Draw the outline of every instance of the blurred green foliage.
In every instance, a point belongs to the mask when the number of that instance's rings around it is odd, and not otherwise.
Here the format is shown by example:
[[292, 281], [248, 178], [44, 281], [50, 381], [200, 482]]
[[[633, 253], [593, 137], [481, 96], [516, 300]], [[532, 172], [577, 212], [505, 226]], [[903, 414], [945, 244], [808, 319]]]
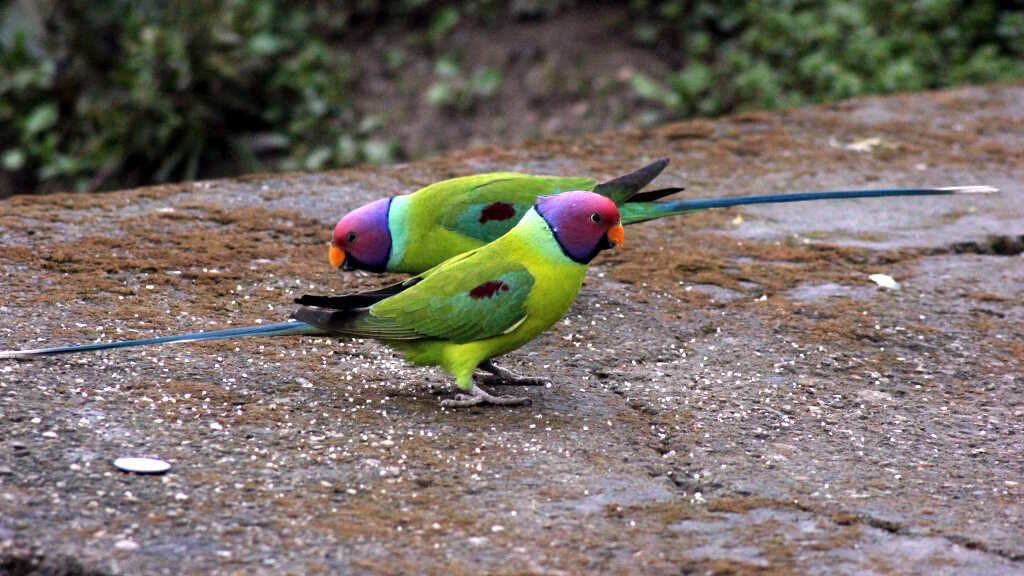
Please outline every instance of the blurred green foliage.
[[935, 88], [959, 84], [1024, 78], [1024, 5], [990, 0], [918, 0], [910, 3], [885, 0], [832, 0], [825, 2], [793, 0], [721, 0], [632, 0], [630, 7], [636, 20], [631, 32], [636, 42], [672, 51], [678, 71], [660, 80], [637, 74], [630, 80], [635, 94], [665, 107], [673, 116], [708, 115], [752, 108], [772, 108], [839, 99], [858, 95]]
[[449, 56], [445, 56], [438, 59], [435, 64], [435, 75], [437, 79], [431, 85], [424, 96], [427, 102], [433, 105], [456, 111], [465, 111], [471, 109], [479, 100], [488, 98], [496, 94], [502, 83], [502, 74], [492, 67], [482, 66], [478, 67], [469, 75], [465, 74], [455, 59]]
[[[398, 149], [371, 136], [380, 122], [353, 116], [350, 100], [351, 67], [346, 53], [331, 47], [327, 41], [340, 30], [329, 27], [339, 12], [323, 6], [259, 0], [142, 2], [125, 0], [67, 1], [7, 6], [0, 56], [0, 164], [16, 188], [31, 189], [38, 185], [82, 189], [122, 186], [260, 169], [315, 169], [359, 161], [394, 161]], [[25, 6], [36, 6], [40, 12], [25, 12]]]
[[[477, 63], [451, 46], [453, 36], [466, 27], [500, 27], [516, 21], [544, 19], [590, 6], [574, 0], [357, 0], [310, 0], [302, 3], [279, 0], [48, 0], [0, 3], [0, 193], [61, 189], [91, 190], [270, 169], [316, 170], [358, 162], [392, 162], [403, 152], [389, 136], [389, 117], [362, 114], [353, 98], [360, 80], [352, 48], [383, 29], [400, 32], [403, 41], [379, 47], [379, 67], [399, 90], [405, 74], [427, 53], [433, 66], [421, 101], [450, 115], [470, 115], [505, 89], [507, 69]], [[868, 93], [879, 93], [1024, 78], [1024, 12], [1019, 3], [950, 0], [882, 1], [631, 0], [627, 8], [605, 3], [622, 14], [607, 32], [652, 50], [675, 71], [661, 78], [635, 72], [625, 80], [635, 97], [650, 107], [637, 115], [642, 122], [831, 100]]]

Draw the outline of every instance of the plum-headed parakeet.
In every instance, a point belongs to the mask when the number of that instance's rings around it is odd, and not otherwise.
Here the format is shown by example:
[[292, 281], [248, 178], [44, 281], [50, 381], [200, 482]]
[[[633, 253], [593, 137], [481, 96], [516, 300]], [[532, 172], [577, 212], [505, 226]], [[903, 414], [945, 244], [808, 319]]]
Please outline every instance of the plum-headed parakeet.
[[400, 351], [408, 361], [418, 365], [439, 366], [455, 377], [460, 394], [442, 403], [448, 407], [487, 403], [513, 405], [529, 402], [526, 398], [490, 395], [474, 383], [474, 372], [478, 367], [491, 373], [491, 379], [512, 379], [512, 374], [493, 365], [490, 359], [518, 348], [535, 338], [565, 314], [580, 289], [589, 263], [599, 252], [623, 242], [623, 230], [617, 205], [607, 197], [583, 190], [539, 198], [508, 233], [480, 248], [456, 256], [419, 275], [384, 289], [342, 296], [304, 296], [295, 301], [302, 305], [293, 315], [293, 322], [138, 340], [30, 350], [0, 352], [0, 358], [27, 358], [43, 355], [167, 343], [258, 335], [322, 335], [376, 339]]
[[670, 188], [641, 192], [668, 164], [668, 159], [661, 159], [625, 176], [600, 184], [592, 178], [544, 176], [507, 172], [490, 173], [449, 179], [429, 185], [410, 194], [380, 199], [346, 214], [335, 226], [330, 247], [330, 262], [335, 267], [382, 272], [420, 273], [460, 253], [474, 249], [497, 238], [512, 228], [530, 209], [537, 197], [577, 190], [587, 190], [606, 196], [618, 205], [624, 225], [705, 209], [751, 204], [849, 198], [936, 195], [995, 191], [987, 186], [828, 191], [709, 199], [656, 201], [683, 189]]

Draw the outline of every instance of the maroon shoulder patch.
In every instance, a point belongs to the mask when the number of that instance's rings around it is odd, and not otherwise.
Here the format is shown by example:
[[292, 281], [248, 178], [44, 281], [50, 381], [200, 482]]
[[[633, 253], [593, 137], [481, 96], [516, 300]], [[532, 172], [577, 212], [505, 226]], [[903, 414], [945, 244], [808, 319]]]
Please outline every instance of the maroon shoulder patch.
[[490, 298], [496, 293], [500, 291], [505, 292], [509, 291], [509, 286], [505, 283], [501, 281], [488, 281], [477, 286], [469, 292], [469, 296], [474, 299]]
[[501, 202], [495, 202], [483, 208], [478, 221], [482, 224], [491, 221], [501, 221], [511, 219], [515, 214], [515, 209], [513, 205]]

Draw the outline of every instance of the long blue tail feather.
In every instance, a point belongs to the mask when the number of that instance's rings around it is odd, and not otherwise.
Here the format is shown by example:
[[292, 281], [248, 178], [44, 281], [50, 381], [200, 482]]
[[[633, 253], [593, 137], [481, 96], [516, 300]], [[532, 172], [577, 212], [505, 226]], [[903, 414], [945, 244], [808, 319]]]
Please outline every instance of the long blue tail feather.
[[25, 359], [38, 356], [85, 352], [172, 343], [236, 338], [250, 336], [266, 336], [309, 335], [319, 334], [323, 332], [312, 325], [296, 321], [289, 321], [275, 324], [234, 328], [207, 332], [199, 332], [142, 339], [55, 347], [25, 350], [0, 351], [0, 359]]
[[623, 213], [623, 224], [629, 224], [689, 212], [713, 208], [720, 208], [744, 205], [838, 199], [945, 195], [999, 192], [997, 188], [980, 185], [976, 186], [958, 186], [927, 188], [907, 188], [864, 190], [846, 190], [826, 191], [699, 199], [685, 199], [661, 202], [641, 203], [628, 203], [619, 208]]

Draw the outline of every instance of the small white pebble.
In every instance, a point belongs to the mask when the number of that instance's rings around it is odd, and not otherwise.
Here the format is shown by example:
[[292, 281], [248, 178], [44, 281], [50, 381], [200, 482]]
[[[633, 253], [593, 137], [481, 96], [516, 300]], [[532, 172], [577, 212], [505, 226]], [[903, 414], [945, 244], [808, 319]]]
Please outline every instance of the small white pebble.
[[900, 284], [891, 276], [884, 274], [872, 274], [868, 278], [880, 287], [892, 290], [896, 290], [900, 289]]
[[116, 549], [126, 551], [133, 551], [138, 549], [139, 545], [135, 542], [129, 539], [125, 539], [117, 541], [114, 545]]
[[150, 458], [143, 458], [125, 457], [114, 460], [114, 466], [124, 471], [142, 474], [157, 474], [167, 472], [170, 468], [170, 464], [162, 460]]

